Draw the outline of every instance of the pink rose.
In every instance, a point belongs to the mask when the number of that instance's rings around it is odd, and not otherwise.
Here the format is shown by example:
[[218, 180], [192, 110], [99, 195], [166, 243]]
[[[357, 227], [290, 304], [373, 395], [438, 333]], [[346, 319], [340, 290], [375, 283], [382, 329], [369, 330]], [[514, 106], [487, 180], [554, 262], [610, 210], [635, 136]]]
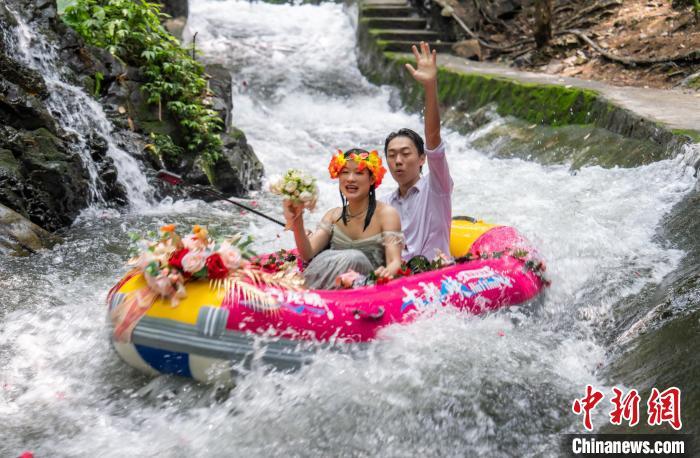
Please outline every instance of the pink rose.
[[239, 249], [233, 246], [228, 242], [223, 242], [218, 252], [223, 262], [227, 269], [231, 270], [235, 270], [239, 268], [241, 263], [242, 257]]
[[207, 255], [204, 251], [201, 250], [189, 251], [183, 258], [181, 262], [184, 271], [188, 272], [193, 274], [200, 271], [205, 266]]
[[362, 275], [352, 270], [350, 270], [338, 276], [335, 281], [335, 286], [342, 288], [352, 288], [355, 282], [362, 277]]

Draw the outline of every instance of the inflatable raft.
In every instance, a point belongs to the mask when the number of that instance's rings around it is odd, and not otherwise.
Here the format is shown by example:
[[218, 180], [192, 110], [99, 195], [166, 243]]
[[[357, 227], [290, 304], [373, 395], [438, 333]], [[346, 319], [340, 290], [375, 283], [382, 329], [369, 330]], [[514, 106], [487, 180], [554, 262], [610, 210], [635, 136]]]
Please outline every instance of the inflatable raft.
[[[274, 310], [263, 311], [241, 299], [234, 300], [212, 290], [208, 281], [187, 282], [187, 297], [174, 308], [167, 300], [157, 299], [138, 321], [128, 342], [112, 340], [116, 351], [130, 365], [150, 374], [171, 373], [207, 382], [218, 381], [226, 382], [235, 375], [236, 364], [247, 366], [253, 360], [260, 360], [284, 370], [296, 368], [310, 360], [319, 344], [338, 346], [366, 343], [375, 339], [382, 328], [392, 324], [409, 322], [420, 312], [446, 306], [455, 307], [476, 314], [506, 306], [521, 304], [537, 296], [543, 288], [542, 265], [537, 260], [534, 248], [511, 227], [492, 225], [469, 219], [453, 220], [450, 253], [461, 262], [436, 270], [395, 279], [385, 284], [345, 290], [310, 290], [294, 291], [268, 287], [264, 290], [275, 304]], [[140, 274], [119, 281], [108, 296], [108, 308], [113, 309], [131, 293], [144, 288], [147, 284]]]

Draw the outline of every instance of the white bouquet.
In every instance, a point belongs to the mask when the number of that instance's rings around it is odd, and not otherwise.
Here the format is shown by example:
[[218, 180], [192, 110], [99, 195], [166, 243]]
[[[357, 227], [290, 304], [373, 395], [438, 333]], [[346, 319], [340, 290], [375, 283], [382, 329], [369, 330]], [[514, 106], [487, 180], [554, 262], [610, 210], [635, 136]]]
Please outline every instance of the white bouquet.
[[318, 197], [318, 189], [315, 178], [305, 172], [297, 169], [290, 169], [282, 176], [277, 176], [271, 177], [269, 188], [273, 194], [280, 195], [297, 203], [302, 203], [304, 207], [310, 210], [314, 210]]

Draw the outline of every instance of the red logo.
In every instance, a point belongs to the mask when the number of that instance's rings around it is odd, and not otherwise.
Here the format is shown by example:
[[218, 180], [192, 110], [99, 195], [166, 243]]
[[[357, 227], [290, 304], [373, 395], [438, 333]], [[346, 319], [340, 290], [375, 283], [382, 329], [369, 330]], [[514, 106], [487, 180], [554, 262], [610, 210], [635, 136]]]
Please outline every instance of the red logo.
[[628, 421], [629, 426], [634, 426], [638, 424], [639, 420], [639, 409], [640, 397], [636, 389], [632, 389], [623, 399], [622, 395], [622, 391], [615, 387], [613, 391], [615, 395], [611, 401], [614, 407], [613, 411], [610, 414], [610, 423], [616, 425], [621, 425], [623, 419]]
[[586, 385], [586, 396], [580, 399], [575, 399], [572, 406], [572, 411], [577, 415], [584, 414], [584, 418], [583, 423], [585, 428], [590, 431], [593, 429], [591, 419], [590, 412], [604, 397], [603, 393], [594, 389], [591, 385]]
[[648, 409], [648, 425], [660, 425], [667, 421], [675, 430], [680, 430], [682, 426], [681, 417], [681, 411], [680, 398], [681, 392], [679, 388], [671, 387], [660, 393], [656, 388], [652, 389], [649, 399], [647, 403]]
[[[681, 390], [675, 386], [661, 392], [656, 388], [652, 388], [647, 404], [647, 422], [649, 426], [657, 426], [667, 423], [676, 430], [680, 430], [682, 426], [681, 415]], [[623, 396], [623, 391], [614, 386], [611, 402], [613, 408], [609, 414], [610, 423], [614, 425], [622, 425], [625, 419], [631, 428], [635, 426], [640, 422], [639, 407], [641, 399], [637, 390], [633, 389]], [[586, 430], [592, 431], [593, 427], [591, 419], [591, 413], [604, 397], [603, 392], [596, 390], [592, 385], [586, 385], [586, 392], [584, 397], [575, 399], [572, 405], [573, 414], [579, 415], [583, 414], [583, 424]]]

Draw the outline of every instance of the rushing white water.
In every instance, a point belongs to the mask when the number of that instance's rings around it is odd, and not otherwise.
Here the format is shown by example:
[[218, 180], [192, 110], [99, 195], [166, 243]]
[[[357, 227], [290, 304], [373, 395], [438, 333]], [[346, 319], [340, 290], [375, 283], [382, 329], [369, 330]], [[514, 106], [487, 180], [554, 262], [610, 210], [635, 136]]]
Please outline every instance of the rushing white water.
[[96, 133], [107, 141], [107, 156], [113, 160], [118, 173], [118, 180], [126, 191], [129, 202], [135, 208], [146, 208], [152, 200], [153, 191], [138, 163], [129, 153], [118, 146], [112, 136], [113, 126], [106, 116], [100, 104], [82, 88], [67, 81], [64, 68], [55, 45], [47, 41], [43, 35], [34, 30], [21, 15], [10, 10], [18, 23], [14, 37], [15, 44], [13, 52], [15, 58], [36, 70], [43, 76], [50, 94], [47, 104], [50, 111], [60, 114], [57, 118], [61, 127], [77, 139], [71, 146], [79, 155], [89, 174], [91, 198], [91, 203], [98, 204], [106, 203], [98, 187], [99, 172], [88, 146], [88, 140], [91, 133]]
[[[533, 240], [547, 260], [552, 286], [542, 304], [474, 318], [448, 311], [407, 326], [392, 327], [364, 358], [332, 353], [320, 353], [313, 364], [294, 374], [271, 374], [257, 366], [228, 394], [165, 376], [152, 381], [125, 367], [109, 347], [102, 300], [126, 258], [126, 233], [173, 221], [183, 225], [201, 223], [229, 231], [231, 225], [257, 233], [259, 247], [291, 246], [291, 237], [268, 222], [239, 217], [225, 204], [167, 201], [134, 215], [94, 214], [80, 221], [65, 244], [27, 260], [11, 259], [0, 271], [0, 365], [0, 415], [5, 421], [0, 455], [13, 455], [27, 448], [45, 456], [290, 456], [349, 455], [372, 456], [559, 456], [557, 434], [582, 428], [570, 408], [573, 398], [582, 396], [586, 382], [601, 388], [608, 382], [597, 377], [596, 368], [605, 363], [607, 350], [593, 336], [616, 302], [659, 280], [676, 266], [683, 253], [665, 246], [654, 234], [664, 214], [692, 188], [695, 180], [680, 158], [631, 169], [584, 168], [574, 175], [566, 166], [544, 166], [516, 159], [496, 160], [470, 146], [471, 139], [445, 130], [450, 165], [455, 182], [454, 214], [467, 214], [516, 227]], [[392, 90], [369, 84], [358, 71], [351, 22], [340, 5], [296, 6], [226, 1], [203, 0], [191, 2], [189, 27], [206, 59], [231, 67], [236, 83], [234, 123], [244, 130], [269, 175], [293, 166], [310, 170], [321, 180], [321, 209], [338, 205], [337, 184], [327, 179], [326, 164], [335, 148], [363, 147], [381, 149], [385, 135], [403, 126], [421, 131], [420, 117], [391, 108]], [[266, 211], [280, 213], [278, 200], [263, 193], [256, 197]], [[307, 221], [320, 219], [319, 211]]]

